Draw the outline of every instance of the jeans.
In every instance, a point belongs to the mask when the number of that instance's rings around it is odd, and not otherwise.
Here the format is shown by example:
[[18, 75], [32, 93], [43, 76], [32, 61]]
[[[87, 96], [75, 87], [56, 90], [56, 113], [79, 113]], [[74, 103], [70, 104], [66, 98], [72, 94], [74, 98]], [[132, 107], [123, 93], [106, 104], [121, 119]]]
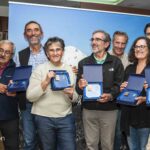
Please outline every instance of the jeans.
[[19, 123], [18, 119], [14, 119], [16, 120], [0, 120], [0, 130], [2, 134], [3, 137], [5, 138], [4, 143], [5, 150], [19, 150]]
[[130, 150], [146, 150], [146, 146], [148, 141], [150, 130], [150, 128], [138, 128], [130, 127], [130, 135], [127, 137], [128, 143]]
[[36, 136], [37, 132], [36, 133], [36, 128], [34, 120], [34, 115], [32, 114], [31, 113], [32, 104], [28, 102], [26, 104], [26, 110], [21, 112], [22, 121], [23, 125], [23, 133], [24, 143], [23, 150], [36, 150], [37, 144], [37, 140]]
[[75, 120], [73, 115], [71, 114], [64, 117], [56, 118], [40, 116], [39, 115], [35, 115], [35, 120], [37, 125], [38, 133], [40, 137], [42, 144], [43, 150], [57, 150], [57, 147], [62, 150], [76, 150], [75, 133]]

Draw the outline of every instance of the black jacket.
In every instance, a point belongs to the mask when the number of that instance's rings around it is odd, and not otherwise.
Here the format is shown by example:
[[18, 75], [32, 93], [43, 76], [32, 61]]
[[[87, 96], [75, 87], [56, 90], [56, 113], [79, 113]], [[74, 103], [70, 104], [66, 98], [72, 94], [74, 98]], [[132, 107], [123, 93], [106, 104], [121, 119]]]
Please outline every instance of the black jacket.
[[[137, 106], [130, 106], [122, 105], [121, 110], [122, 110], [121, 115], [121, 130], [125, 132], [128, 136], [129, 132], [129, 127], [131, 126], [137, 128], [150, 128], [150, 108], [145, 105], [147, 104], [143, 103]], [[130, 74], [135, 74], [136, 72], [136, 70], [137, 64], [132, 64], [128, 66], [125, 71], [125, 76], [124, 81], [128, 81], [127, 80]], [[144, 89], [143, 90], [141, 94], [142, 96], [146, 96], [146, 93]], [[145, 75], [144, 69], [141, 74]]]
[[[17, 119], [18, 117], [18, 109], [17, 98], [15, 97], [8, 96], [5, 94], [1, 94], [0, 92], [0, 120], [8, 120]], [[5, 68], [2, 74], [0, 79], [0, 83], [7, 85], [8, 85], [9, 82], [12, 78], [13, 74], [15, 70], [15, 64], [12, 59], [11, 61], [10, 59], [10, 61], [9, 65]]]
[[[124, 69], [120, 59], [115, 56], [113, 56], [108, 53], [107, 52], [107, 57], [104, 63], [103, 64], [103, 93], [111, 93], [114, 99], [113, 101], [110, 101], [106, 103], [102, 103], [94, 101], [87, 102], [83, 102], [83, 108], [89, 109], [92, 110], [112, 110], [117, 109], [117, 107], [115, 101], [116, 97], [119, 93], [120, 85], [122, 82], [124, 73]], [[81, 77], [83, 73], [83, 65], [88, 64], [96, 64], [96, 60], [94, 58], [93, 53], [92, 55], [87, 57], [80, 61], [78, 67], [79, 71], [77, 77], [77, 84], [76, 89], [78, 93], [78, 94], [82, 95], [83, 93], [83, 92], [78, 86], [78, 82]]]

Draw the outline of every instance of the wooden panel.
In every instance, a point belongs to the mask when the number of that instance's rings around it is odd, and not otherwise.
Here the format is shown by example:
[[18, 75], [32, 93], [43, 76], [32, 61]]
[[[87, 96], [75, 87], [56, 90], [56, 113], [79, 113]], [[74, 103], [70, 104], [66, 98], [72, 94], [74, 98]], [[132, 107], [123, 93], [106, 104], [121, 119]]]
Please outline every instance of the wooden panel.
[[101, 4], [89, 3], [82, 3], [84, 2], [80, 3], [80, 7], [83, 8], [90, 9], [99, 10], [110, 11], [117, 12], [130, 13], [137, 14], [150, 15], [150, 11], [149, 10], [141, 9], [131, 8], [118, 6], [108, 5]]

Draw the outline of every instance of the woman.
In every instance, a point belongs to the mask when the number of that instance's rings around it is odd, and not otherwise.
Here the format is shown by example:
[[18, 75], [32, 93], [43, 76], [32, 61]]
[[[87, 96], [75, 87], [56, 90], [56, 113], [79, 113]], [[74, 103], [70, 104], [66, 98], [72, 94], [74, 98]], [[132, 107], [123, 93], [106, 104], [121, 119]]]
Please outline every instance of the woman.
[[[130, 150], [145, 150], [146, 148], [146, 144], [147, 144], [150, 131], [150, 110], [146, 105], [145, 100], [146, 102], [146, 93], [143, 87], [142, 95], [136, 98], [137, 102], [136, 101], [136, 106], [123, 106], [122, 108], [121, 121], [121, 130], [126, 133], [129, 146]], [[150, 65], [150, 41], [148, 38], [144, 37], [140, 37], [136, 39], [131, 47], [129, 54], [129, 61], [133, 63], [126, 68], [125, 73], [125, 81], [121, 86], [121, 90], [125, 88], [127, 86], [127, 82], [126, 82], [130, 74], [134, 73], [135, 74], [144, 74], [144, 71], [147, 66]]]
[[[74, 150], [76, 149], [75, 138], [75, 122], [74, 118], [72, 114], [72, 100], [77, 98], [77, 94], [74, 92], [74, 88], [73, 86], [75, 81], [74, 78], [75, 76], [73, 72], [71, 67], [65, 64], [63, 64], [61, 60], [64, 52], [64, 49], [65, 45], [63, 40], [57, 37], [52, 37], [54, 38], [49, 38], [45, 44], [45, 52], [49, 60], [49, 62], [39, 65], [32, 74], [30, 80], [29, 86], [27, 92], [27, 97], [29, 101], [33, 102], [32, 112], [35, 116], [35, 122], [37, 126], [37, 128], [43, 147], [44, 150], [53, 150], [57, 149], [58, 145], [62, 150]], [[51, 88], [51, 80], [55, 75], [54, 71], [49, 71], [51, 70], [66, 70], [69, 74], [70, 79], [72, 87], [68, 88], [63, 89], [65, 90], [57, 91], [53, 91]]]

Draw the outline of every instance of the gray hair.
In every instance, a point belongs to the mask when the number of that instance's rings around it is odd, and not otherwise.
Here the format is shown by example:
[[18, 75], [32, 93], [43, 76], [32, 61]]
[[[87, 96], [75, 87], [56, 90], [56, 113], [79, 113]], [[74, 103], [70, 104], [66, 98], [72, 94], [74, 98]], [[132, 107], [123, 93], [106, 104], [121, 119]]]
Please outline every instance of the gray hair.
[[111, 42], [111, 39], [109, 34], [103, 30], [97, 30], [93, 32], [92, 35], [96, 34], [97, 33], [103, 33], [105, 37], [104, 36], [104, 41], [107, 42]]
[[15, 53], [15, 47], [14, 43], [9, 40], [1, 40], [0, 43], [0, 45], [4, 44], [8, 44], [12, 46], [13, 48], [13, 53]]

